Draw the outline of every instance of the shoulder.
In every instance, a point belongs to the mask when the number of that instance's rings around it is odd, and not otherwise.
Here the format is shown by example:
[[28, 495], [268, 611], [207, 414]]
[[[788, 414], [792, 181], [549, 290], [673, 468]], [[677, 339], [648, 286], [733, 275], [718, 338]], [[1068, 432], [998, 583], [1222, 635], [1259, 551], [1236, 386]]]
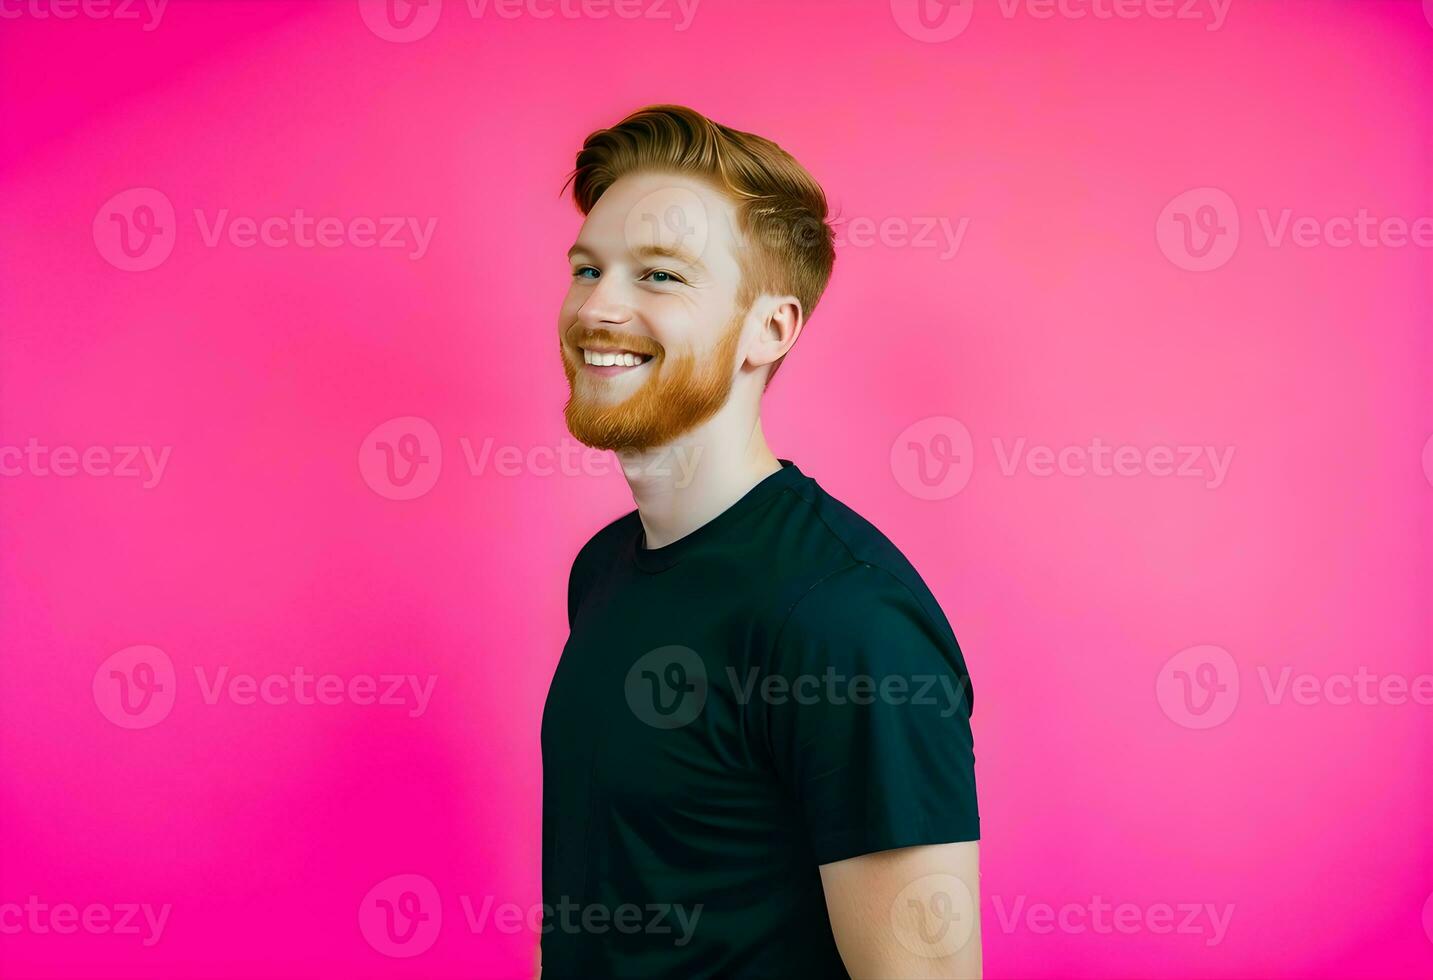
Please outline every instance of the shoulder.
[[592, 534], [579, 550], [573, 562], [574, 567], [602, 557], [606, 557], [620, 550], [623, 544], [635, 531], [638, 525], [638, 512], [634, 509], [614, 519]]
[[586, 589], [593, 575], [612, 565], [635, 534], [639, 525], [638, 513], [635, 509], [611, 521], [593, 534], [578, 551], [573, 561], [569, 574], [569, 605], [575, 604]]
[[784, 597], [784, 630], [830, 630], [860, 626], [867, 631], [890, 616], [908, 617], [943, 638], [954, 641], [949, 622], [920, 574], [895, 544], [878, 527], [812, 480], [799, 489], [786, 519], [800, 525], [799, 537], [809, 560]]

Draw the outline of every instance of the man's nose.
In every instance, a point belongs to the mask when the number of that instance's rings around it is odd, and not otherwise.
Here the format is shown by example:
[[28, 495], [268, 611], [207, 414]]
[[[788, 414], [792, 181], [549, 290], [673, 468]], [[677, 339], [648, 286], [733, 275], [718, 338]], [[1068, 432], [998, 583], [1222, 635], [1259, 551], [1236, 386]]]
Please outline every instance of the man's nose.
[[603, 277], [596, 285], [577, 312], [578, 321], [586, 326], [599, 326], [624, 323], [632, 319], [632, 304], [630, 293], [616, 277]]

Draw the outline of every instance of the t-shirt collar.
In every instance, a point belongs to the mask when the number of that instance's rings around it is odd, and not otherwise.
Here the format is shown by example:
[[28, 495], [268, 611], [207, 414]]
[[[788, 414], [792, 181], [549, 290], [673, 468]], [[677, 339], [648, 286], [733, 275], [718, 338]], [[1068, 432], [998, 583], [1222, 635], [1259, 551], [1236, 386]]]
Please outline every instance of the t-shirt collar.
[[636, 521], [636, 533], [630, 537], [630, 555], [635, 566], [645, 572], [656, 572], [669, 569], [694, 550], [705, 543], [716, 539], [782, 489], [792, 486], [806, 478], [791, 459], [779, 458], [781, 469], [765, 477], [725, 510], [704, 524], [675, 541], [656, 549], [645, 548], [645, 532], [638, 517]]

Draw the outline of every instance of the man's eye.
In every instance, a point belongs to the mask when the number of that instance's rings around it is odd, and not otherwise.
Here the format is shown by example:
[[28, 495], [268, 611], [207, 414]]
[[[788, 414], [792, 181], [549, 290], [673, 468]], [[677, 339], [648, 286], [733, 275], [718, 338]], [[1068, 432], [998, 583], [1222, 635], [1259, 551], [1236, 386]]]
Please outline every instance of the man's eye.
[[589, 272], [596, 274], [599, 271], [590, 266], [583, 266], [574, 271], [573, 276], [575, 278], [579, 278], [583, 277], [584, 273]]
[[644, 279], [651, 275], [653, 277], [660, 276], [668, 277], [664, 279], [653, 279], [654, 282], [668, 283], [669, 282], [684, 283], [685, 281], [675, 274], [664, 270], [651, 270], [642, 277]]

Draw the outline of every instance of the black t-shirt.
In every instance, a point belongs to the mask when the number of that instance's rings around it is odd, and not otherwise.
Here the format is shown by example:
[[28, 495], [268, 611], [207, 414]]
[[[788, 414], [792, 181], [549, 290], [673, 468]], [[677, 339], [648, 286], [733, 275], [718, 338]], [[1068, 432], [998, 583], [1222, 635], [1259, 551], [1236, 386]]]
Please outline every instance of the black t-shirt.
[[911, 565], [882, 533], [784, 459], [781, 467], [710, 522], [665, 547], [648, 550], [636, 510], [604, 527], [580, 550], [571, 571], [568, 600], [570, 634], [549, 689], [542, 722], [543, 788], [543, 977], [845, 977], [824, 900], [818, 865], [888, 848], [979, 839], [968, 676], [960, 648], [942, 611]]

